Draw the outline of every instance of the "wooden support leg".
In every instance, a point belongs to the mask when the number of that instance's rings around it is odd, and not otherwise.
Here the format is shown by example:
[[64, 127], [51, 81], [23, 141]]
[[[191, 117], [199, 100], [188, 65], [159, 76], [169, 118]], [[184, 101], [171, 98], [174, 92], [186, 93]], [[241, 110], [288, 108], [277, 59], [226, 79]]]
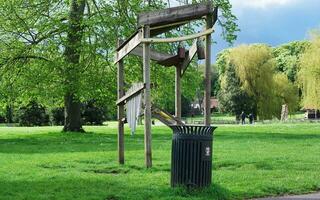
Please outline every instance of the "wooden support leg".
[[[205, 62], [205, 84], [204, 103], [204, 109], [205, 125], [207, 125], [207, 126], [211, 124], [211, 104], [210, 100], [211, 96], [211, 34], [207, 34], [209, 35], [206, 35], [205, 57], [206, 57]], [[208, 15], [206, 21], [206, 27], [207, 29], [212, 28], [213, 24], [212, 23], [212, 16], [210, 15]]]
[[[117, 111], [118, 119], [118, 158], [119, 164], [124, 164], [124, 123], [122, 119], [124, 118], [124, 105], [122, 104], [120, 105], [118, 105], [118, 113]], [[124, 96], [124, 67], [123, 60], [121, 60], [118, 62], [117, 71], [117, 93], [118, 99], [119, 99]], [[118, 41], [118, 45], [120, 45], [120, 41]]]
[[181, 120], [181, 66], [179, 65], [180, 66], [176, 66], [175, 81], [175, 117], [180, 120]]
[[[143, 57], [144, 79], [145, 87], [144, 100], [145, 108], [144, 112], [145, 122], [144, 136], [145, 148], [145, 163], [147, 168], [152, 167], [152, 158], [151, 137], [151, 98], [150, 81], [151, 83], [150, 76], [150, 44], [148, 43], [144, 43], [143, 46]], [[146, 25], [143, 29], [144, 34], [144, 38], [149, 38], [150, 36], [150, 27]]]

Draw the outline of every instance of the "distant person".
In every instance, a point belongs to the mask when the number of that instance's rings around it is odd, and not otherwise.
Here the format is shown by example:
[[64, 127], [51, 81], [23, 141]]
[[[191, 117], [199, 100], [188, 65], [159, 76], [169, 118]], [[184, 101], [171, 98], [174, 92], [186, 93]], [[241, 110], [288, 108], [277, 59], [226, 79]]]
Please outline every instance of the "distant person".
[[241, 123], [244, 124], [245, 124], [246, 113], [245, 115], [244, 111], [242, 111], [241, 115], [240, 113]]
[[249, 123], [252, 124], [253, 124], [254, 120], [254, 116], [251, 112], [248, 116], [249, 120]]

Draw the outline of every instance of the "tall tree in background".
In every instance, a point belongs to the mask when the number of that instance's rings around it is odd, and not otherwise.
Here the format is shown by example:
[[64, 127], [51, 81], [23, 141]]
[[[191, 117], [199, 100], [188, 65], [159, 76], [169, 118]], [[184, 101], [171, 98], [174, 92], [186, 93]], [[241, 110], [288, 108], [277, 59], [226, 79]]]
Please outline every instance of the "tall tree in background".
[[[0, 71], [2, 80], [0, 86], [2, 92], [1, 99], [2, 103], [8, 104], [6, 99], [14, 99], [18, 107], [32, 100], [34, 100], [51, 107], [64, 105], [65, 111], [65, 118], [64, 131], [82, 131], [82, 127], [80, 115], [80, 103], [86, 100], [94, 99], [112, 107], [107, 110], [114, 110], [114, 102], [116, 98], [116, 70], [112, 63], [113, 57], [113, 50], [116, 45], [116, 39], [119, 35], [128, 36], [135, 28], [135, 18], [137, 13], [145, 9], [158, 8], [162, 5], [159, 0], [150, 5], [143, 4], [143, 0], [125, 1], [114, 1], [110, 2], [89, 0], [71, 0], [67, 1], [57, 0], [38, 0], [25, 2], [21, 0], [7, 1], [0, 0], [0, 37], [3, 42], [0, 46], [2, 53], [0, 57]], [[10, 91], [8, 86], [12, 86]]]
[[277, 71], [285, 73], [290, 81], [295, 84], [298, 69], [299, 61], [299, 60], [301, 56], [310, 45], [310, 41], [295, 41], [293, 42], [287, 43], [274, 48], [273, 48], [272, 52], [274, 57], [275, 57], [276, 63], [276, 69]]
[[[240, 84], [241, 90], [237, 89], [239, 98], [242, 91], [242, 98], [247, 98], [247, 102], [253, 106], [252, 111], [257, 113], [260, 119], [270, 119], [277, 116], [279, 118], [282, 104], [288, 104], [293, 112], [297, 106], [298, 98], [298, 90], [288, 79], [283, 73], [278, 73], [275, 69], [275, 61], [273, 56], [271, 47], [260, 44], [254, 45], [242, 45], [238, 47], [230, 49], [223, 54], [219, 56], [217, 64], [222, 72], [221, 81], [222, 95], [227, 94], [231, 89], [235, 90]], [[238, 106], [242, 99], [236, 99]], [[236, 77], [232, 78], [234, 75], [234, 71]]]
[[[50, 107], [57, 106], [65, 106], [65, 118], [64, 131], [82, 131], [82, 125], [80, 119], [80, 102], [92, 99], [109, 106], [108, 110], [114, 112], [116, 97], [116, 72], [115, 67], [112, 63], [113, 59], [113, 51], [116, 45], [116, 39], [129, 37], [136, 28], [136, 14], [148, 10], [153, 10], [165, 7], [163, 0], [153, 0], [146, 4], [144, 0], [108, 1], [82, 0], [36, 0], [32, 1], [16, 0], [9, 1], [0, 0], [0, 36], [1, 42], [0, 68], [1, 80], [0, 84], [2, 104], [13, 104], [17, 107], [33, 100]], [[236, 18], [231, 12], [231, 6], [228, 0], [214, 0], [220, 7], [223, 20], [219, 22], [225, 29], [224, 36], [227, 41], [231, 42], [236, 38], [237, 26], [235, 22]], [[125, 65], [130, 61], [130, 69], [126, 69], [126, 80], [128, 84], [142, 79], [141, 72], [141, 61], [133, 58], [125, 61]], [[169, 78], [175, 73], [173, 69], [163, 76], [154, 76], [152, 82], [162, 82], [166, 83], [170, 82]], [[166, 84], [159, 84], [159, 94], [166, 94]], [[152, 65], [152, 71], [157, 70], [158, 74], [164, 74], [165, 68], [157, 68]], [[174, 95], [155, 95], [161, 98], [173, 99]], [[171, 34], [182, 34], [188, 32], [188, 28], [180, 30]], [[186, 95], [192, 96], [187, 84], [183, 86], [187, 90]], [[173, 50], [167, 46], [160, 47], [168, 51]], [[193, 75], [185, 74], [192, 79]], [[194, 81], [189, 80], [189, 84]]]
[[307, 109], [320, 109], [320, 83], [319, 85], [320, 79], [320, 30], [314, 30], [311, 34], [311, 44], [310, 46], [301, 57], [300, 62], [298, 77], [299, 83], [302, 89], [302, 106]]
[[239, 78], [243, 88], [249, 95], [253, 97], [255, 101], [257, 106], [258, 116], [263, 119], [266, 118], [271, 118], [274, 113], [274, 109], [273, 94], [273, 83], [274, 63], [272, 60], [271, 48], [265, 45], [254, 45], [252, 46], [242, 45], [231, 50], [230, 59], [231, 59], [231, 63], [235, 66], [235, 70]]
[[257, 116], [257, 107], [255, 102], [253, 98], [241, 87], [241, 83], [239, 78], [236, 73], [234, 65], [230, 62], [230, 50], [228, 49], [223, 51], [218, 54], [216, 63], [219, 73], [219, 78], [218, 82], [220, 83], [220, 89], [218, 93], [219, 105], [219, 109], [223, 112], [234, 114], [238, 120], [241, 113], [243, 111], [246, 113], [251, 113]]
[[84, 0], [71, 0], [68, 20], [69, 24], [68, 25], [67, 36], [64, 54], [67, 66], [65, 73], [65, 83], [66, 91], [64, 96], [65, 116], [64, 131], [82, 131], [81, 118], [81, 113], [80, 109], [81, 103], [79, 97], [77, 96], [78, 82], [80, 78], [79, 70], [82, 39], [83, 35], [83, 31], [84, 27], [82, 23], [83, 19], [85, 5], [86, 1]]

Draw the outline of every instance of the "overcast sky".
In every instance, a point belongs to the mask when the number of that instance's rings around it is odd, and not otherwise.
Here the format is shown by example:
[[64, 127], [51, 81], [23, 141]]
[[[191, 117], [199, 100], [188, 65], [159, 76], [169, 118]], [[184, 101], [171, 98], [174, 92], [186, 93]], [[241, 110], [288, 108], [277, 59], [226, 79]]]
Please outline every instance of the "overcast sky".
[[[238, 38], [234, 46], [241, 44], [260, 43], [266, 43], [272, 46], [276, 46], [280, 44], [296, 40], [308, 39], [308, 30], [316, 28], [320, 28], [320, 0], [231, 0], [233, 7], [232, 9], [238, 19], [238, 24], [241, 30], [238, 34]], [[217, 29], [217, 32], [213, 34], [213, 39], [218, 43], [213, 46], [213, 58], [215, 59], [216, 54], [223, 49], [228, 47], [227, 43], [223, 41], [220, 35], [221, 31]]]
[[[232, 10], [239, 20], [237, 22], [241, 30], [238, 34], [238, 38], [234, 45], [256, 43], [266, 43], [272, 46], [276, 46], [280, 44], [296, 40], [308, 39], [308, 30], [316, 28], [320, 28], [320, 0], [230, 0], [233, 6]], [[213, 35], [213, 40], [217, 42], [212, 48], [213, 58], [212, 62], [215, 62], [216, 53], [228, 47], [228, 44], [222, 40], [221, 31], [218, 26], [215, 26], [216, 31]], [[178, 3], [172, 0], [172, 6], [178, 6]]]

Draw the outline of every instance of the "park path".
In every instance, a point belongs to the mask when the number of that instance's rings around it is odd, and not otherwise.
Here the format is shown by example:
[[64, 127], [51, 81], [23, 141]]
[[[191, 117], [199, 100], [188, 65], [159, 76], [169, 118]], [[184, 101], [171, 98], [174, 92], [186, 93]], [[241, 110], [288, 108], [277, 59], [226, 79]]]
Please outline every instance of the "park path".
[[262, 198], [256, 199], [254, 200], [320, 200], [320, 192], [317, 192], [317, 193], [302, 195], [287, 196], [277, 197]]

